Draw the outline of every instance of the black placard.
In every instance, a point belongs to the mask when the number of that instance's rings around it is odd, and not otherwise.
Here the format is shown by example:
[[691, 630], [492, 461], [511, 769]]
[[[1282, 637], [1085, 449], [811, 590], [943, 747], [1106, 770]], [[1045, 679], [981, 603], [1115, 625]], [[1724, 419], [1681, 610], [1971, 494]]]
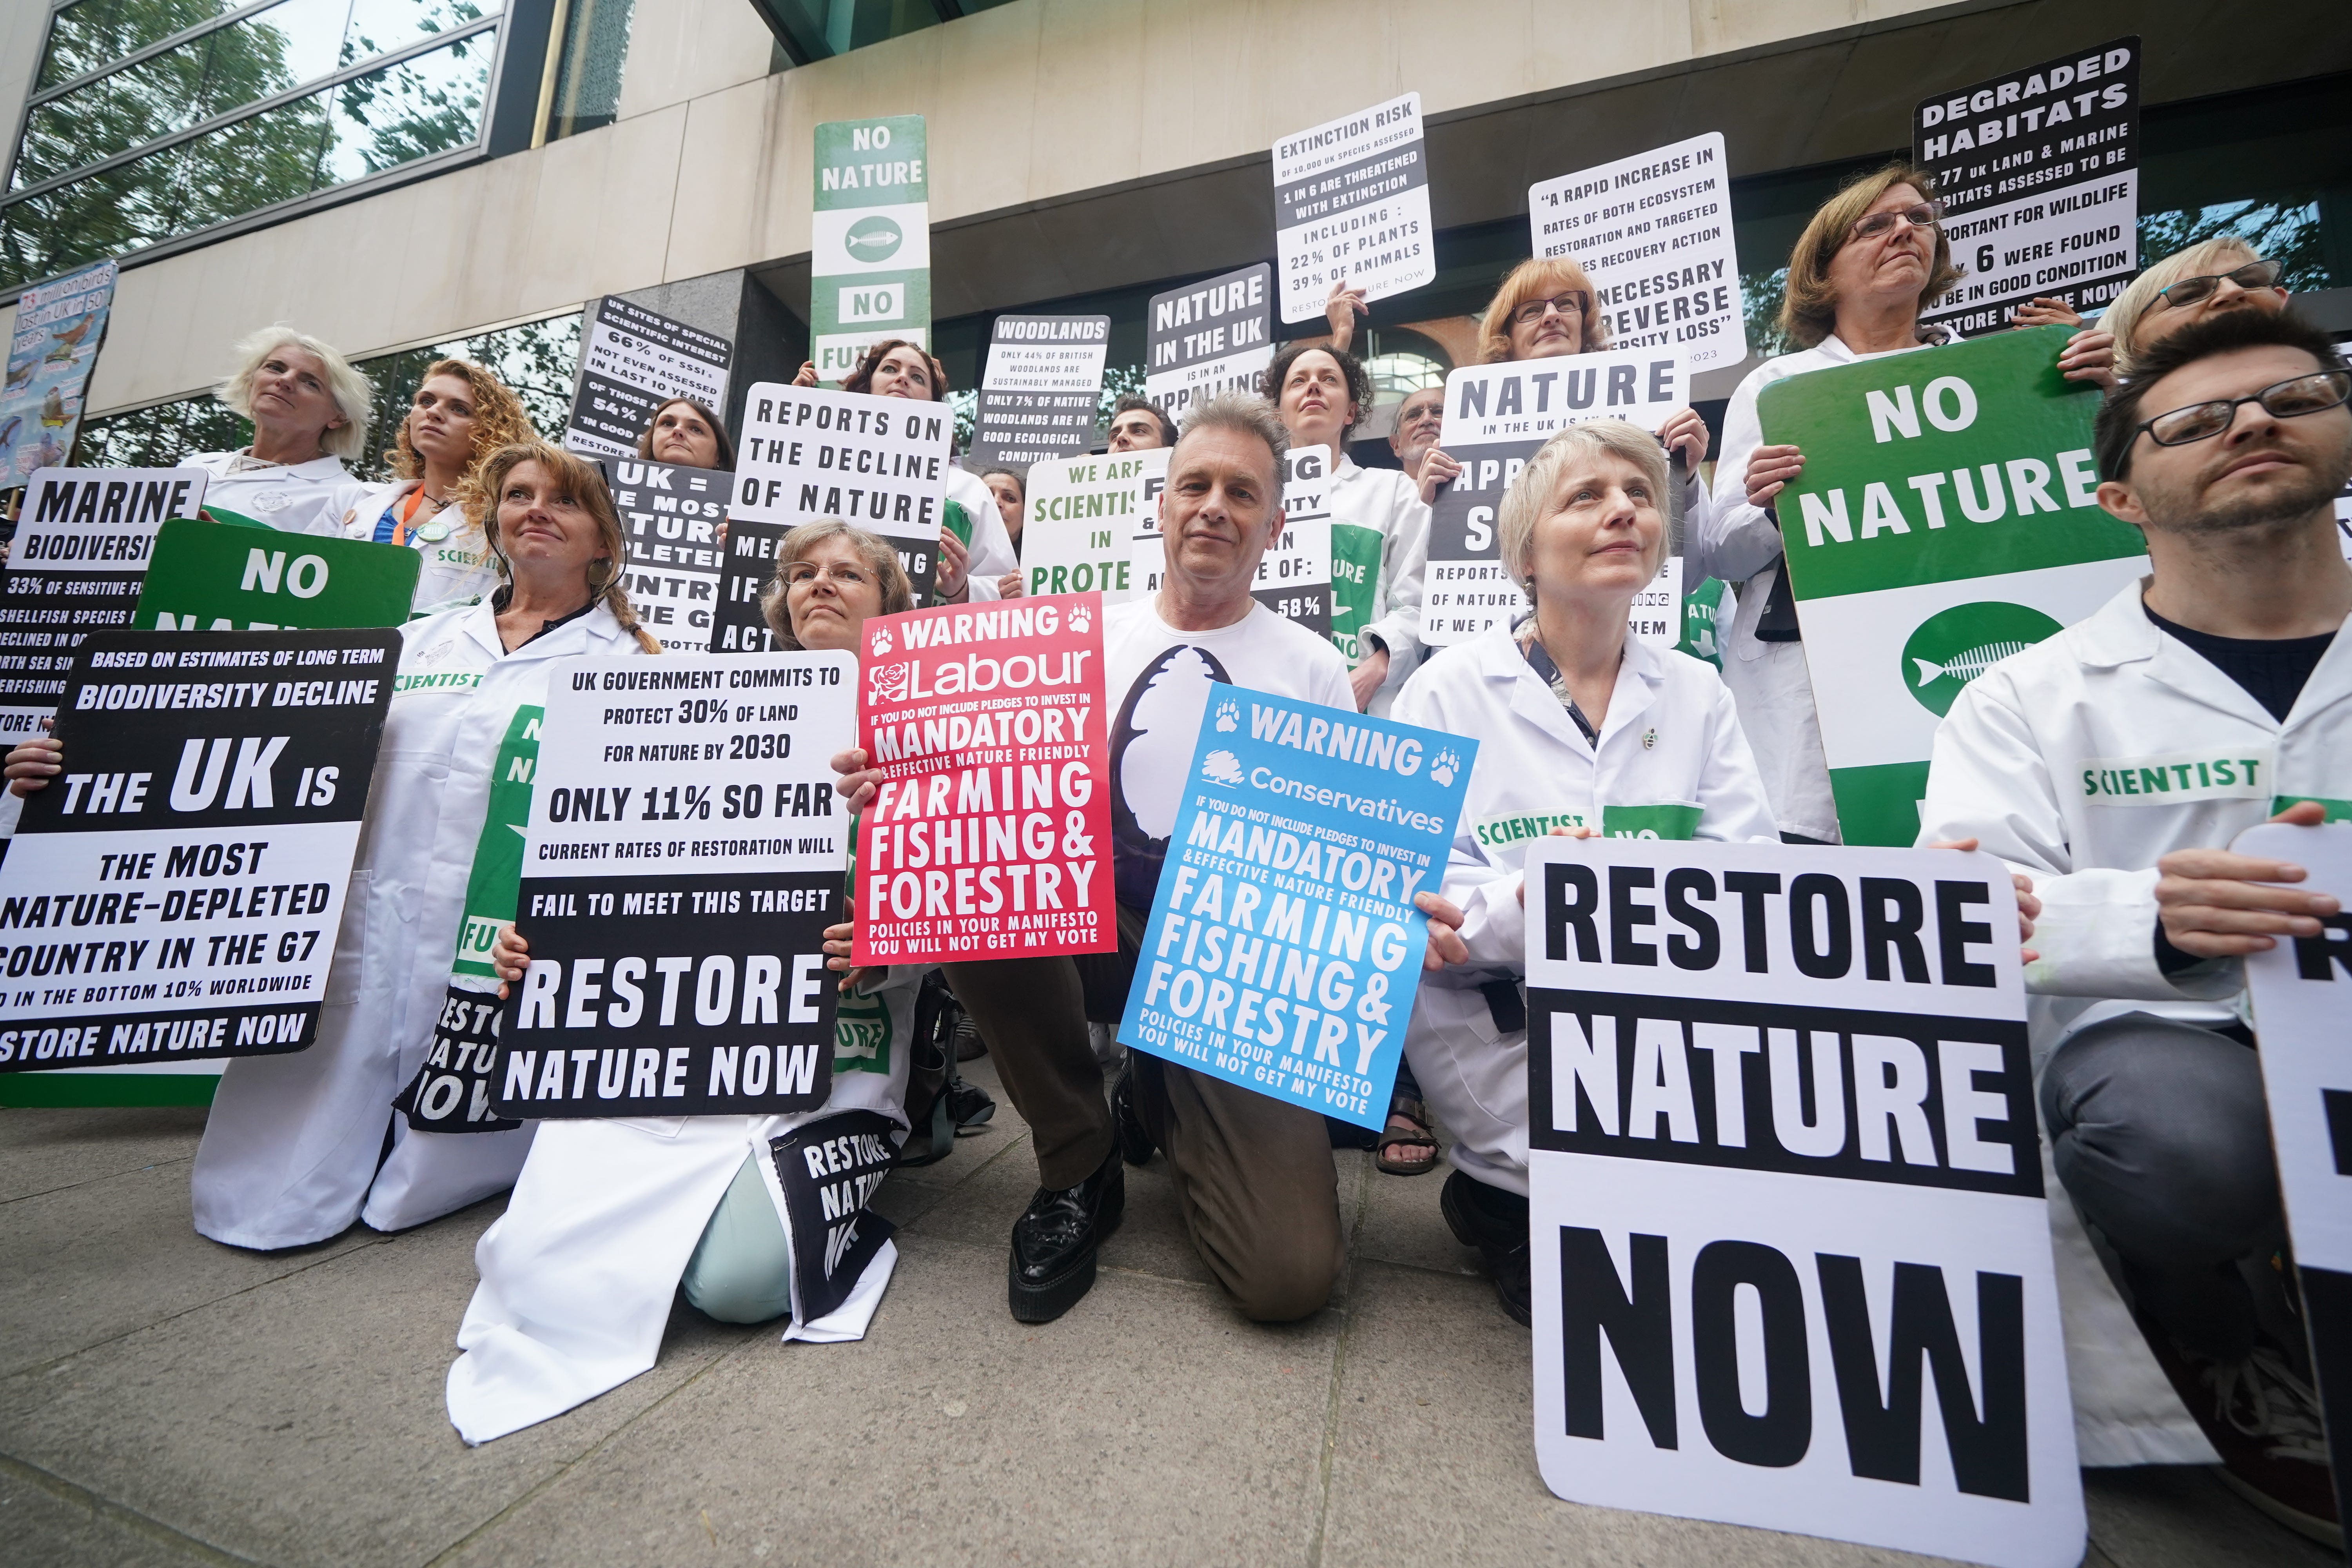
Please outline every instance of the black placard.
[[710, 651], [717, 653], [774, 651], [778, 646], [762, 611], [761, 600], [773, 578], [776, 549], [790, 530], [790, 525], [732, 520], [729, 525], [729, 536], [719, 584], [719, 602], [712, 623]]
[[509, 1131], [520, 1127], [520, 1121], [498, 1116], [490, 1104], [501, 1004], [494, 990], [473, 990], [452, 984], [446, 991], [425, 1061], [394, 1102], [413, 1131], [456, 1133]]
[[725, 548], [719, 537], [733, 478], [730, 472], [627, 458], [601, 459], [623, 525], [627, 553], [626, 590], [643, 622], [669, 650], [701, 651], [711, 647]]
[[66, 771], [27, 801], [0, 875], [0, 1071], [272, 1054], [302, 1048], [313, 1039], [402, 643], [393, 630], [314, 632], [93, 634], [78, 650], [56, 720]]
[[867, 1205], [896, 1159], [898, 1124], [877, 1111], [848, 1110], [807, 1122], [772, 1141], [771, 1151], [791, 1219], [797, 1320], [806, 1324], [839, 1310], [894, 1227]]

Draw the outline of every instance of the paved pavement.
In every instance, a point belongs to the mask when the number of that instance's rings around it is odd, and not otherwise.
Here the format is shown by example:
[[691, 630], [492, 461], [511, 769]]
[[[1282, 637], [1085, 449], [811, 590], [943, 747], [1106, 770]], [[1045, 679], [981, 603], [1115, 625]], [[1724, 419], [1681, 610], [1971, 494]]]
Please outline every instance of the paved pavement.
[[[901, 1226], [901, 1265], [866, 1342], [783, 1347], [772, 1332], [718, 1325], [679, 1304], [654, 1371], [560, 1419], [469, 1451], [445, 1421], [441, 1394], [455, 1329], [474, 1283], [471, 1247], [499, 1209], [494, 1201], [398, 1237], [355, 1230], [321, 1247], [261, 1257], [211, 1245], [190, 1230], [187, 1186], [200, 1110], [0, 1110], [0, 1563], [121, 1564], [826, 1564], [1066, 1563], [1834, 1565], [1927, 1561], [1811, 1539], [1570, 1505], [1548, 1495], [1532, 1462], [1528, 1335], [1504, 1319], [1435, 1211], [1439, 1177], [1382, 1177], [1361, 1154], [1342, 1154], [1341, 1198], [1355, 1225], [1350, 1265], [1328, 1310], [1301, 1325], [1265, 1329], [1237, 1318], [1184, 1241], [1162, 1160], [1130, 1176], [1128, 1216], [1091, 1296], [1056, 1324], [1023, 1327], [1003, 1310], [1004, 1236], [1034, 1183], [1025, 1133], [1009, 1110], [939, 1166], [892, 1174], [877, 1202]], [[2267, 1521], [2197, 1469], [2093, 1473], [2089, 1491], [2095, 1568], [2317, 1568], [2336, 1559]]]

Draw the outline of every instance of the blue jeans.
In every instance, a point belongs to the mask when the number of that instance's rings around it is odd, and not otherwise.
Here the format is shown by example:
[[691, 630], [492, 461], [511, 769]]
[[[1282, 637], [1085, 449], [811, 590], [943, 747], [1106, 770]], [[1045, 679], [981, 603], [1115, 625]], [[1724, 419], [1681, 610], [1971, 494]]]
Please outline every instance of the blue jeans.
[[2045, 1067], [2038, 1097], [2058, 1174], [2082, 1215], [2104, 1236], [2122, 1261], [2126, 1282], [2138, 1310], [2195, 1354], [2233, 1363], [2252, 1353], [2260, 1324], [2249, 1276], [2267, 1276], [2266, 1259], [2284, 1244], [2284, 1215], [2256, 1050], [2225, 1034], [2137, 1012], [2086, 1027], [2058, 1047]]

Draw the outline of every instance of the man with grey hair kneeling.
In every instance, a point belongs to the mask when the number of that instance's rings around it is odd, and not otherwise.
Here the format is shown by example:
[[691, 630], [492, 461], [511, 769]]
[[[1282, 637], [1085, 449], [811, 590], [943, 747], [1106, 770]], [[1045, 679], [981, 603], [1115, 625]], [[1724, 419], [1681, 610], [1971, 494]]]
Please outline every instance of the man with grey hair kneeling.
[[[1073, 1307], [1094, 1282], [1097, 1247], [1118, 1225], [1125, 1199], [1121, 1155], [1141, 1165], [1155, 1146], [1168, 1156], [1191, 1241], [1249, 1319], [1293, 1321], [1320, 1310], [1344, 1260], [1345, 1240], [1327, 1130], [1319, 1114], [1132, 1051], [1118, 1085], [1118, 1148], [1084, 1027], [1086, 1017], [1118, 1019], [1203, 716], [1219, 685], [1249, 688], [1354, 712], [1345, 663], [1329, 642], [1278, 616], [1252, 596], [1261, 558], [1280, 530], [1285, 429], [1264, 400], [1231, 392], [1204, 402], [1181, 425], [1159, 507], [1166, 568], [1155, 594], [1111, 609], [1105, 618], [1106, 701], [1110, 707], [1111, 824], [1121, 943], [1118, 954], [951, 967], [950, 981], [984, 1036], [1015, 1108], [1039, 1132], [1041, 1185], [1013, 1228], [1007, 1288], [1012, 1313], [1022, 1321], [1049, 1321]], [[866, 808], [875, 781], [860, 752], [835, 760], [854, 811]], [[1433, 948], [1445, 952], [1459, 913], [1425, 893]]]

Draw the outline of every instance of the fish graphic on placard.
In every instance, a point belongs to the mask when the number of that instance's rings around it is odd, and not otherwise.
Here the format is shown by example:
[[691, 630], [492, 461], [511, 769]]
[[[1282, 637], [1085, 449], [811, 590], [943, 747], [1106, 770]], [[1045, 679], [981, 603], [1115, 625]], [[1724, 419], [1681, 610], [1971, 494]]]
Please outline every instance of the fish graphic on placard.
[[1945, 715], [1966, 685], [2001, 660], [2024, 650], [2063, 629], [2059, 622], [2039, 610], [2011, 603], [1980, 602], [1952, 606], [1927, 618], [1908, 637], [1901, 654], [1905, 687], [1915, 699], [1939, 717]]

